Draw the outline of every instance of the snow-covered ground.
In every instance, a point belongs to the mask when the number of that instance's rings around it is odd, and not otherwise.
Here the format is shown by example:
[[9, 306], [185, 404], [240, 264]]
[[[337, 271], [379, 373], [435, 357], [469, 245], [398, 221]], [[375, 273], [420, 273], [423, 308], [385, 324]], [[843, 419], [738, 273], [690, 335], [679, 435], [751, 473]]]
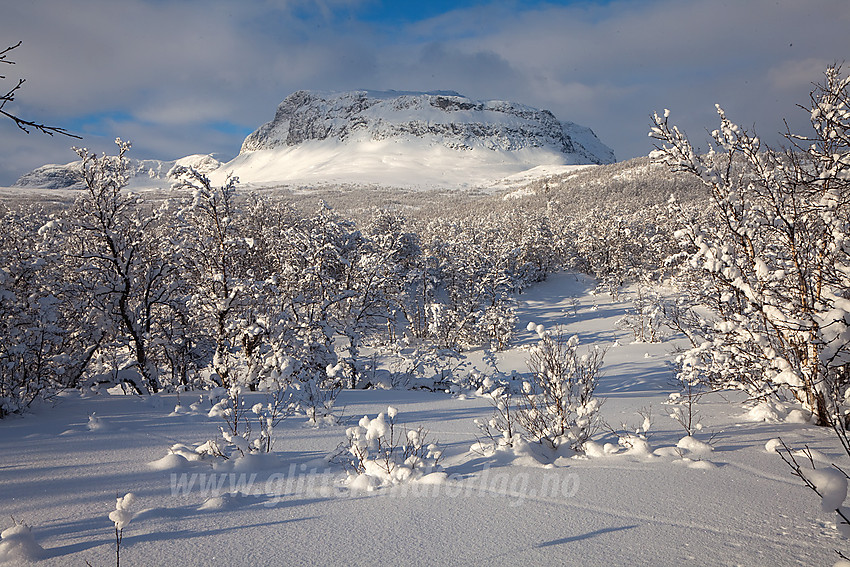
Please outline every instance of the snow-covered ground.
[[[685, 434], [663, 402], [674, 389], [668, 364], [675, 342], [631, 344], [631, 333], [615, 327], [628, 304], [590, 293], [594, 283], [581, 275], [558, 274], [522, 295], [518, 308], [520, 330], [530, 321], [578, 334], [583, 345], [597, 344], [607, 349], [598, 394], [606, 400], [601, 410], [608, 424], [622, 435], [642, 426], [648, 410], [652, 416], [646, 444], [635, 443], [632, 451], [600, 449], [605, 443], [618, 444], [618, 434], [602, 431], [591, 458], [561, 458], [547, 466], [505, 453], [494, 456], [470, 451], [480, 435], [472, 420], [491, 416], [490, 403], [480, 396], [394, 390], [343, 391], [337, 402], [343, 423], [319, 428], [305, 427], [303, 419], [291, 418], [277, 428], [274, 459], [227, 469], [165, 456], [174, 444], [194, 445], [217, 436], [221, 419], [206, 416], [211, 404], [201, 393], [140, 397], [69, 393], [27, 415], [0, 420], [0, 530], [12, 527], [12, 518], [33, 528], [7, 531], [0, 543], [0, 559], [18, 565], [22, 556], [40, 556], [39, 565], [107, 565], [115, 562], [115, 526], [108, 516], [116, 507], [116, 498], [132, 491], [136, 498], [120, 550], [123, 565], [748, 565], [832, 565], [837, 559], [833, 549], [847, 549], [834, 528], [834, 519], [765, 444], [780, 436], [790, 445], [810, 447], [815, 457], [842, 465], [842, 453], [830, 431], [784, 418], [781, 407], [769, 421], [753, 421], [734, 394], [711, 395], [698, 405], [704, 427], [697, 437], [712, 446], [673, 449]], [[345, 439], [346, 428], [389, 407], [398, 408], [397, 421], [413, 427], [422, 424], [444, 451], [443, 473], [434, 483], [417, 483], [366, 491], [344, 487], [345, 471], [323, 459]], [[498, 356], [500, 370], [526, 372], [525, 358], [536, 337], [523, 329], [514, 348]], [[33, 543], [41, 547], [22, 552], [14, 543]], [[469, 356], [482, 369], [480, 352]]]

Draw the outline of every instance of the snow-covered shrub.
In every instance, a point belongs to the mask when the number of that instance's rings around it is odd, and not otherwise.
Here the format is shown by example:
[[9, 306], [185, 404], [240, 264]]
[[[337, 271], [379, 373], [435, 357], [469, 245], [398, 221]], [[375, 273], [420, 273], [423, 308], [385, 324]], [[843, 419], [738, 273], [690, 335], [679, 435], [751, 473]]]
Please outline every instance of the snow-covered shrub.
[[475, 390], [479, 386], [471, 384], [470, 379], [469, 363], [457, 349], [439, 349], [427, 344], [410, 348], [398, 348], [395, 354], [397, 361], [394, 366], [398, 369], [394, 372], [398, 384], [414, 389], [422, 389], [434, 391], [442, 391], [455, 393], [467, 389]]
[[18, 565], [37, 561], [41, 559], [45, 556], [45, 550], [37, 543], [33, 537], [31, 527], [24, 523], [13, 520], [13, 525], [0, 532], [0, 564]]
[[221, 436], [231, 450], [230, 454], [226, 452], [215, 442], [210, 440], [210, 454], [227, 458], [232, 455], [241, 456], [256, 452], [265, 453], [271, 452], [274, 440], [273, 435], [275, 427], [284, 419], [294, 413], [298, 405], [288, 380], [284, 378], [267, 379], [262, 385], [266, 390], [266, 403], [258, 402], [250, 405], [246, 399], [247, 387], [235, 385], [227, 390], [227, 395], [217, 402], [209, 411], [209, 417], [221, 417], [225, 422], [225, 427], [220, 427]]
[[410, 430], [396, 425], [397, 409], [390, 406], [385, 413], [380, 413], [374, 418], [362, 417], [357, 426], [349, 427], [346, 431], [347, 442], [340, 447], [345, 451], [338, 456], [355, 475], [366, 475], [376, 480], [379, 485], [395, 484], [418, 478], [433, 471], [438, 465], [442, 457], [442, 453], [436, 444], [427, 442], [428, 432], [421, 426]]
[[512, 338], [517, 319], [514, 309], [507, 301], [502, 301], [486, 307], [481, 315], [476, 322], [475, 332], [478, 336], [486, 337], [491, 349], [501, 351], [507, 348]]
[[540, 338], [539, 342], [532, 350], [527, 361], [531, 376], [523, 385], [517, 416], [518, 423], [535, 441], [546, 444], [554, 449], [566, 443], [575, 451], [581, 451], [585, 443], [598, 430], [600, 400], [593, 395], [596, 387], [604, 354], [597, 346], [583, 354], [579, 353], [579, 340], [577, 336], [565, 338], [561, 332], [551, 333], [541, 327], [530, 322], [527, 328], [536, 330]]
[[475, 426], [488, 438], [495, 448], [502, 446], [512, 446], [515, 437], [518, 433], [518, 413], [515, 406], [514, 395], [510, 384], [504, 381], [494, 381], [489, 378], [485, 378], [480, 390], [480, 395], [488, 399], [493, 407], [493, 413], [489, 419], [475, 419]]
[[669, 394], [668, 398], [664, 403], [670, 407], [668, 416], [678, 423], [686, 432], [688, 436], [693, 436], [695, 432], [701, 430], [700, 413], [697, 409], [697, 405], [700, 400], [707, 392], [705, 383], [688, 368], [680, 368], [677, 377], [679, 381], [680, 391]]
[[339, 379], [343, 366], [341, 362], [333, 366], [328, 366], [324, 374], [315, 373], [310, 378], [294, 383], [295, 392], [294, 396], [297, 401], [298, 409], [306, 415], [310, 424], [315, 425], [322, 423], [335, 423], [334, 408], [337, 397], [342, 387], [343, 381]]
[[98, 313], [93, 307], [91, 296], [78, 282], [66, 256], [66, 241], [61, 233], [62, 215], [49, 214], [40, 207], [29, 206], [0, 211], [0, 417], [24, 410], [37, 399], [49, 397], [64, 388], [79, 386], [85, 371], [104, 335]]
[[486, 393], [485, 397], [490, 398], [493, 408], [493, 415], [488, 419], [475, 419], [475, 426], [492, 442], [495, 447], [512, 445], [517, 428], [516, 409], [511, 407], [513, 403], [513, 396], [506, 386], [500, 386], [496, 390]]
[[631, 305], [627, 310], [625, 315], [616, 323], [618, 327], [630, 330], [633, 334], [635, 342], [644, 343], [654, 343], [662, 341], [661, 330], [663, 326], [663, 310], [660, 296], [657, 292], [642, 285], [638, 285], [636, 292], [630, 301]]
[[669, 112], [654, 115], [650, 135], [662, 144], [652, 155], [655, 160], [700, 179], [710, 191], [712, 218], [688, 223], [675, 234], [679, 244], [677, 282], [691, 302], [686, 332], [693, 344], [681, 363], [713, 386], [744, 389], [757, 399], [788, 388], [824, 426], [834, 420], [831, 392], [844, 390], [847, 384], [846, 366], [850, 360], [850, 296], [850, 239], [850, 180], [850, 109], [850, 83], [837, 66], [827, 68], [824, 82], [812, 90], [809, 112], [813, 133], [807, 136], [785, 134], [791, 148], [780, 152], [764, 146], [759, 139], [732, 122], [718, 105], [720, 127], [712, 133], [713, 144], [707, 154], [699, 155], [684, 135], [668, 122]]
[[586, 442], [584, 454], [592, 458], [612, 455], [620, 452], [642, 458], [652, 458], [653, 450], [649, 443], [650, 433], [652, 426], [652, 412], [651, 407], [645, 407], [636, 411], [641, 420], [638, 424], [621, 422], [619, 430], [603, 420], [602, 425], [610, 435], [617, 438], [617, 447], [610, 443], [602, 445], [592, 441]]

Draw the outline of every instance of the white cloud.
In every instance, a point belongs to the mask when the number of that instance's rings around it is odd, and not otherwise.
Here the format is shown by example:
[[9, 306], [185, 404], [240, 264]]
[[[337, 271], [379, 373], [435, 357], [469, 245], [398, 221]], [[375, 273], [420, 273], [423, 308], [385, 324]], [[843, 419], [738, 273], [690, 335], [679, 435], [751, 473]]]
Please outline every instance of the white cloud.
[[143, 102], [141, 107], [136, 111], [135, 116], [139, 119], [146, 122], [165, 125], [185, 125], [202, 124], [206, 122], [227, 121], [236, 108], [235, 101], [227, 100], [217, 97], [208, 97], [201, 93], [188, 93], [184, 96], [159, 100], [151, 100]]
[[778, 89], [793, 90], [798, 90], [802, 88], [808, 89], [816, 78], [821, 78], [814, 76], [813, 70], [823, 70], [835, 61], [822, 58], [805, 58], [807, 59], [791, 60], [782, 61], [768, 70], [767, 76], [774, 87]]

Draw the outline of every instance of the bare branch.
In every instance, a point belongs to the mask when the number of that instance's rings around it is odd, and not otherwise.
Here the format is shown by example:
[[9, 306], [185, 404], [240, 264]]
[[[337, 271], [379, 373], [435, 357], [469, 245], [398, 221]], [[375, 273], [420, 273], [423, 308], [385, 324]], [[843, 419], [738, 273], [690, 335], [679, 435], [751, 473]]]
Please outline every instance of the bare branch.
[[[0, 98], [0, 114], [12, 120], [20, 130], [30, 134], [30, 129], [38, 131], [51, 136], [58, 134], [77, 139], [82, 139], [82, 137], [71, 133], [62, 127], [51, 126], [38, 122], [24, 119], [3, 109], [8, 102], [14, 101], [16, 92], [21, 88], [26, 79], [20, 78], [16, 85]], [[7, 59], [8, 53], [20, 46], [23, 42], [19, 41], [18, 43], [0, 51], [0, 63], [4, 63], [13, 65], [16, 63]], [[5, 75], [0, 75], [0, 79], [5, 79]]]

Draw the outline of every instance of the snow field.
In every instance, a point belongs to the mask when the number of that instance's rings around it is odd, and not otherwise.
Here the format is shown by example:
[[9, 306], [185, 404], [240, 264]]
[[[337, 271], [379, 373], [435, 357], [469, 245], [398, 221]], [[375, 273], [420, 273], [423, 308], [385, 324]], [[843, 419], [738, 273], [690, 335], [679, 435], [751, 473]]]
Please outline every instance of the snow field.
[[[804, 423], [793, 407], [780, 404], [754, 412], [741, 407], [739, 394], [708, 395], [698, 406], [703, 429], [690, 438], [667, 413], [672, 374], [667, 365], [674, 342], [631, 344], [631, 333], [614, 327], [628, 304], [591, 293], [595, 283], [580, 275], [558, 274], [520, 297], [518, 328], [532, 322], [578, 335], [582, 345], [607, 347], [597, 396], [604, 399], [601, 411], [610, 428], [597, 434], [584, 457], [565, 452], [545, 454], [539, 446], [518, 446], [509, 451], [485, 451], [473, 420], [491, 417], [490, 401], [469, 392], [453, 396], [443, 393], [389, 390], [343, 391], [336, 405], [343, 415], [339, 424], [308, 427], [302, 418], [288, 418], [275, 430], [276, 440], [271, 457], [222, 463], [193, 457], [194, 447], [218, 435], [220, 419], [208, 415], [212, 402], [196, 393], [158, 395], [150, 398], [71, 392], [21, 418], [12, 416], [0, 423], [0, 518], [12, 517], [32, 529], [5, 524], [0, 543], [0, 563], [16, 565], [30, 559], [44, 565], [104, 565], [114, 562], [114, 517], [126, 522], [120, 557], [124, 565], [371, 565], [380, 557], [399, 564], [533, 565], [833, 565], [837, 558], [832, 549], [847, 549], [835, 528], [834, 513], [822, 510], [819, 498], [802, 486], [775, 452], [777, 437], [793, 447], [808, 446], [818, 462], [840, 462], [842, 452], [829, 431]], [[346, 440], [346, 430], [383, 413], [388, 417], [388, 407], [395, 408], [397, 424], [410, 430], [422, 425], [443, 453], [439, 468], [410, 482], [380, 486], [367, 478], [359, 481], [325, 458]], [[497, 356], [500, 371], [524, 373], [528, 347], [538, 340], [534, 332], [520, 331], [514, 348]], [[843, 502], [847, 487], [829, 473], [814, 476], [832, 505]], [[481, 352], [471, 352], [469, 360], [482, 369]], [[132, 506], [124, 507], [128, 491], [134, 495]]]

